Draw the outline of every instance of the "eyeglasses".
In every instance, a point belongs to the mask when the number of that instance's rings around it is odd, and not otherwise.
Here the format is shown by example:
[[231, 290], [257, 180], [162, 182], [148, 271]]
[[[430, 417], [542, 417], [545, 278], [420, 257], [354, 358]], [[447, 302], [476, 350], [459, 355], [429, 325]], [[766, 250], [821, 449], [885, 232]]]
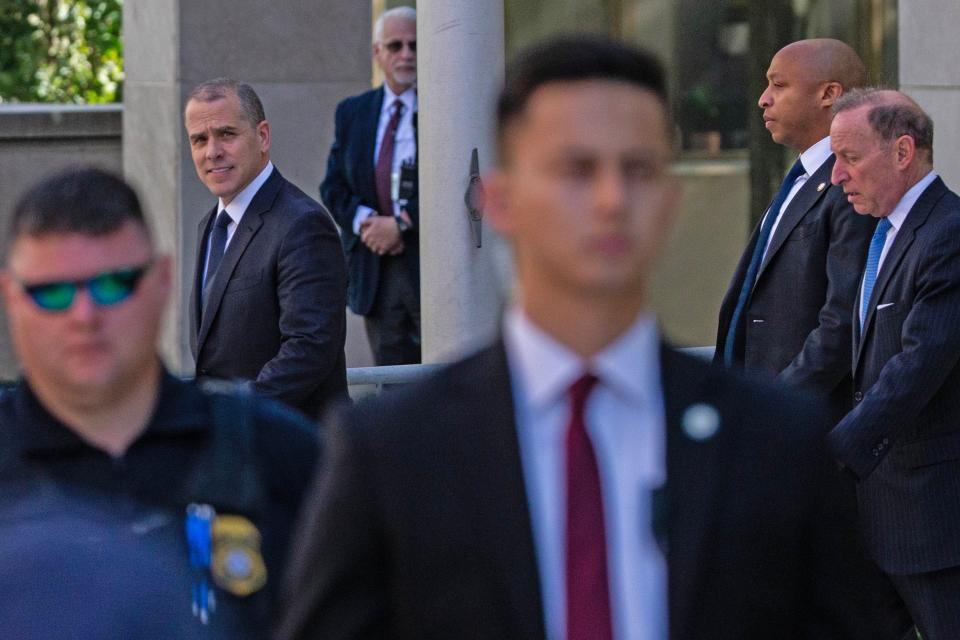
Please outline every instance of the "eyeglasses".
[[417, 49], [417, 45], [416, 40], [407, 41], [405, 42], [401, 40], [392, 40], [392, 41], [385, 43], [384, 46], [389, 52], [395, 54], [401, 51], [405, 43], [411, 51], [415, 53]]
[[105, 272], [84, 280], [64, 281], [30, 284], [19, 282], [20, 285], [38, 307], [46, 311], [57, 312], [68, 310], [72, 304], [78, 290], [86, 288], [95, 303], [100, 306], [109, 306], [117, 304], [127, 299], [134, 293], [139, 282], [152, 265], [152, 260], [140, 266]]

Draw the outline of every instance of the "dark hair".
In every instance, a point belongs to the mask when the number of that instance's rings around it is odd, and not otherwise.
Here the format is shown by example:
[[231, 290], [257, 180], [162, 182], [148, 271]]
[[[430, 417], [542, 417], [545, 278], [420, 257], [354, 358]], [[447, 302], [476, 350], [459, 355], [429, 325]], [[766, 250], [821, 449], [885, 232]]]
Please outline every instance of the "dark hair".
[[871, 89], [855, 89], [844, 94], [833, 106], [833, 115], [865, 106], [871, 106], [866, 116], [871, 129], [885, 142], [890, 143], [905, 134], [913, 139], [916, 148], [927, 152], [929, 162], [933, 161], [933, 141], [934, 127], [932, 119], [911, 99], [904, 94], [891, 90]]
[[556, 82], [570, 82], [595, 79], [606, 79], [626, 82], [650, 91], [662, 101], [666, 110], [667, 96], [665, 75], [659, 60], [650, 53], [601, 36], [579, 34], [558, 36], [521, 52], [508, 68], [504, 85], [497, 102], [497, 137], [502, 146], [504, 132], [525, 109], [532, 94], [541, 86]]
[[135, 222], [143, 228], [149, 238], [149, 231], [136, 193], [122, 178], [106, 170], [90, 167], [76, 167], [49, 176], [30, 188], [20, 199], [14, 208], [9, 230], [8, 241], [24, 236], [41, 236], [46, 234], [75, 233], [90, 236], [102, 236], [114, 232], [128, 222]]
[[204, 102], [211, 102], [225, 98], [230, 94], [237, 95], [242, 113], [254, 129], [266, 119], [264, 109], [261, 101], [253, 88], [249, 85], [229, 78], [222, 77], [206, 81], [195, 87], [188, 96], [187, 103], [193, 100]]

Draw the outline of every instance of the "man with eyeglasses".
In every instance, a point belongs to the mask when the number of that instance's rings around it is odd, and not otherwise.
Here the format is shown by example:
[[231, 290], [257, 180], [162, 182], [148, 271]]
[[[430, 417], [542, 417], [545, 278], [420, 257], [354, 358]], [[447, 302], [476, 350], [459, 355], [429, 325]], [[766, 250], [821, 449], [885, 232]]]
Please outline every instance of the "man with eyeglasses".
[[349, 279], [347, 298], [351, 311], [365, 317], [365, 329], [377, 365], [420, 363], [420, 326], [417, 168], [416, 10], [400, 6], [381, 14], [374, 25], [373, 58], [385, 77], [382, 87], [348, 98], [338, 105], [335, 118], [335, 140], [329, 153], [326, 176], [320, 186], [320, 196], [340, 225], [342, 243], [347, 256]]
[[157, 354], [157, 339], [172, 277], [171, 257], [156, 253], [135, 192], [118, 177], [97, 169], [76, 169], [50, 177], [30, 190], [15, 208], [8, 236], [12, 242], [0, 283], [22, 377], [0, 400], [0, 594], [0, 614], [5, 636], [23, 639], [94, 638], [264, 638], [292, 522], [319, 452], [315, 429], [293, 410], [252, 396], [209, 395], [169, 374]]

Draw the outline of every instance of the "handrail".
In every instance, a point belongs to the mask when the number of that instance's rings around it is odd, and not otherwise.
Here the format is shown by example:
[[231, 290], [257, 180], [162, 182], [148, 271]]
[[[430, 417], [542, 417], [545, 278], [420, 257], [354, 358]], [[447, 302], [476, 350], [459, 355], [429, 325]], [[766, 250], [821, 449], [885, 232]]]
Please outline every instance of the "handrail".
[[416, 364], [362, 367], [351, 368], [347, 369], [347, 381], [349, 386], [395, 384], [400, 384], [418, 381], [443, 368], [444, 364], [433, 363], [435, 364]]
[[[347, 371], [348, 386], [376, 386], [378, 392], [383, 385], [404, 384], [418, 381], [442, 369], [446, 365], [442, 363], [433, 363], [429, 364], [414, 364], [348, 368]], [[682, 348], [678, 351], [706, 360], [711, 360], [716, 349], [712, 346]]]

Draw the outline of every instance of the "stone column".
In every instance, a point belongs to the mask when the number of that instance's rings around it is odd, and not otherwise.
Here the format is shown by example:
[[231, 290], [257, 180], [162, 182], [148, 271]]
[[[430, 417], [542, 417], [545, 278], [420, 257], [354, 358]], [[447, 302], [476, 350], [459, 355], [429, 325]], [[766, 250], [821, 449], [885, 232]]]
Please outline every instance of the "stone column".
[[272, 133], [271, 158], [283, 175], [316, 199], [333, 133], [333, 112], [338, 100], [370, 87], [371, 4], [354, 0], [326, 0], [322, 2], [301, 2], [294, 0], [154, 0], [124, 2], [124, 27], [126, 78], [124, 87], [123, 164], [126, 177], [137, 186], [149, 214], [161, 249], [174, 254], [178, 270], [177, 284], [161, 347], [170, 366], [177, 372], [192, 373], [187, 314], [199, 219], [216, 203], [196, 175], [181, 120], [185, 97], [198, 82], [223, 75], [250, 83], [262, 98]]
[[956, 49], [956, 35], [960, 30], [960, 4], [955, 0], [899, 0], [899, 66], [900, 88], [917, 101], [932, 118], [935, 124], [934, 151], [935, 167], [950, 188], [960, 190], [960, 128], [956, 127], [960, 119], [960, 66], [952, 63], [952, 56]]
[[503, 0], [418, 0], [418, 65], [421, 288], [423, 362], [445, 361], [487, 342], [496, 332], [502, 301], [502, 278], [505, 249], [488, 227], [482, 230], [482, 248], [476, 248], [463, 196], [470, 182], [471, 151], [477, 148], [481, 172], [491, 167], [494, 159], [493, 111], [495, 99], [502, 82], [504, 62]]

